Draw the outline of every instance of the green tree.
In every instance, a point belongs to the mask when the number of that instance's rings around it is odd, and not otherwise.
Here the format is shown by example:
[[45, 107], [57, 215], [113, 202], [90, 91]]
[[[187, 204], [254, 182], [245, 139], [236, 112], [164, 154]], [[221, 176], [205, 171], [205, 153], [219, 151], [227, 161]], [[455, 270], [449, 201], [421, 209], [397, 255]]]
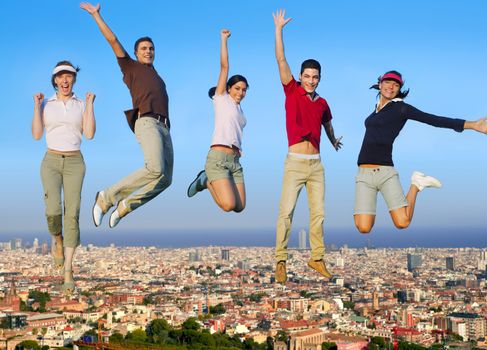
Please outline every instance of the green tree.
[[198, 330], [200, 329], [200, 325], [196, 320], [195, 318], [191, 317], [192, 318], [188, 318], [187, 320], [183, 322], [182, 327], [183, 330]]
[[355, 303], [351, 301], [343, 301], [343, 304], [344, 308], [350, 309], [353, 310], [355, 305]]
[[36, 341], [32, 340], [25, 340], [16, 345], [16, 349], [35, 350], [41, 350], [41, 348], [39, 344]]
[[112, 342], [119, 342], [123, 341], [124, 337], [123, 336], [120, 332], [115, 332], [109, 337], [109, 341]]
[[210, 313], [213, 314], [217, 314], [215, 315], [222, 314], [223, 314], [227, 311], [222, 303], [220, 303], [215, 306], [210, 306]]
[[153, 319], [147, 327], [146, 332], [150, 341], [154, 343], [166, 343], [169, 336], [169, 332], [171, 329], [171, 327], [165, 319], [161, 318], [157, 319]]
[[147, 336], [146, 332], [142, 329], [137, 329], [132, 332], [128, 332], [125, 338], [125, 339], [130, 340], [136, 342], [144, 342], [147, 340]]
[[337, 350], [337, 346], [335, 342], [323, 342], [321, 345], [322, 350]]
[[384, 349], [386, 346], [385, 339], [383, 337], [375, 336], [371, 338], [371, 342], [372, 344], [376, 344], [380, 349]]
[[288, 335], [286, 331], [282, 330], [279, 330], [276, 335], [275, 337], [276, 341], [280, 341], [285, 342], [287, 343], [288, 339]]

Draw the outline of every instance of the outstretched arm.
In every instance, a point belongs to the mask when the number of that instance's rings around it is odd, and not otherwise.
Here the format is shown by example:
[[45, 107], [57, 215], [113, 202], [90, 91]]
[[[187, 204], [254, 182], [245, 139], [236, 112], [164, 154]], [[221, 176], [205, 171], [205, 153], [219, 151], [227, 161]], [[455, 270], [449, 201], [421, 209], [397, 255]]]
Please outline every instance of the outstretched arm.
[[44, 131], [44, 127], [42, 119], [42, 105], [44, 98], [44, 94], [40, 93], [37, 93], [33, 96], [34, 100], [34, 112], [32, 122], [32, 135], [35, 140], [39, 140], [42, 136]]
[[331, 121], [329, 121], [324, 123], [324, 128], [328, 138], [335, 149], [337, 152], [343, 145], [341, 141], [342, 137], [341, 135], [338, 139], [337, 139], [334, 134], [334, 130]]
[[482, 133], [487, 134], [487, 116], [476, 121], [466, 121], [464, 125], [464, 129], [471, 129]]
[[283, 36], [282, 32], [284, 27], [292, 18], [285, 19], [285, 10], [280, 10], [273, 14], [275, 26], [275, 52], [276, 58], [278, 65], [280, 77], [282, 84], [286, 85], [290, 82], [292, 78], [292, 74], [289, 66], [286, 60], [284, 52]]
[[89, 3], [81, 3], [80, 7], [85, 10], [90, 14], [91, 14], [98, 26], [101, 32], [105, 38], [109, 43], [117, 58], [128, 56], [125, 50], [115, 35], [108, 26], [103, 19], [100, 14], [100, 3], [95, 6]]
[[85, 110], [83, 116], [83, 133], [87, 139], [91, 140], [94, 137], [96, 129], [96, 125], [94, 113], [94, 102], [96, 95], [90, 92], [86, 93], [86, 105]]
[[227, 43], [228, 39], [231, 35], [230, 30], [226, 29], [221, 29], [221, 38], [220, 61], [220, 73], [217, 84], [216, 91], [216, 95], [222, 95], [226, 92], [226, 88], [228, 77], [229, 68], [228, 49]]

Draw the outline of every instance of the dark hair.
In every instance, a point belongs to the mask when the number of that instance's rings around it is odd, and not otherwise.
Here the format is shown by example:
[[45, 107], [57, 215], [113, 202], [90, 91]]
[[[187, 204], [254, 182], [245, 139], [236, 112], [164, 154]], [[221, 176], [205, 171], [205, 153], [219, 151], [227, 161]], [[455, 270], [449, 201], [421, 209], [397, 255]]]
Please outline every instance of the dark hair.
[[[55, 67], [57, 67], [63, 65], [67, 65], [73, 67], [76, 71], [76, 73], [73, 73], [76, 80], [77, 71], [78, 72], [80, 71], [80, 68], [77, 66], [76, 68], [70, 61], [64, 60], [58, 62]], [[54, 89], [57, 90], [57, 87], [55, 83], [55, 76], [57, 75], [52, 75], [51, 79], [51, 83]], [[71, 71], [70, 73], [72, 73]]]
[[150, 37], [146, 36], [144, 37], [140, 37], [142, 38], [137, 39], [134, 45], [134, 52], [136, 52], [140, 43], [145, 41], [149, 42], [153, 45], [154, 49], [155, 47], [154, 43]]
[[[248, 89], [249, 85], [247, 80], [244, 76], [240, 75], [233, 75], [227, 82], [226, 87], [227, 91], [234, 85], [239, 82], [244, 82]], [[211, 87], [208, 92], [208, 95], [212, 100], [216, 92], [216, 87]]]
[[318, 70], [320, 77], [321, 75], [321, 67], [320, 63], [316, 60], [312, 59], [308, 59], [304, 61], [303, 61], [301, 65], [300, 75], [301, 74], [303, 73], [305, 69], [309, 68]]
[[[381, 83], [382, 79], [383, 76], [389, 74], [394, 74], [398, 76], [402, 79], [402, 74], [397, 71], [393, 70], [389, 71], [378, 77], [377, 83], [371, 86], [370, 89], [373, 89], [380, 90], [379, 85]], [[404, 99], [409, 93], [409, 89], [405, 90], [400, 90], [396, 96], [396, 98], [399, 98]], [[393, 80], [396, 81], [395, 79], [387, 79], [387, 78], [383, 80]], [[380, 93], [379, 91], [378, 96]], [[403, 86], [402, 84], [401, 87]]]

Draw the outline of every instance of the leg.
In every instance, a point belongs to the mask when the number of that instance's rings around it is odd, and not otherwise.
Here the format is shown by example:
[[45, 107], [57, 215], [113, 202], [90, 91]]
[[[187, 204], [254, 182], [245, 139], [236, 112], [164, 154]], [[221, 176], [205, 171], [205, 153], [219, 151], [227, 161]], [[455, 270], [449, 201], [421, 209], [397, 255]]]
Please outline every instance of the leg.
[[359, 168], [356, 176], [355, 193], [355, 198], [354, 221], [359, 232], [365, 234], [370, 232], [373, 227], [375, 222], [377, 194], [378, 190], [375, 183], [375, 179], [379, 168]]
[[308, 199], [308, 203], [310, 215], [310, 224], [309, 233], [311, 252], [311, 258], [316, 261], [323, 259], [325, 251], [323, 233], [324, 211], [325, 182], [324, 169], [320, 160], [314, 160], [310, 168], [311, 173], [306, 184]]
[[207, 187], [216, 203], [221, 209], [227, 212], [232, 211], [236, 208], [237, 197], [235, 194], [236, 187], [232, 179], [221, 179], [211, 182], [207, 182]]
[[[139, 118], [136, 122], [135, 132], [144, 154], [145, 167], [137, 171], [126, 177], [111, 187], [105, 190], [105, 198], [110, 206], [126, 199], [126, 206], [129, 212], [137, 208], [152, 199], [170, 185], [172, 181], [173, 155], [172, 144], [169, 131], [163, 124], [152, 118]], [[130, 197], [128, 196], [137, 191], [137, 193]]]
[[409, 205], [397, 209], [389, 211], [394, 224], [397, 228], [402, 229], [409, 227], [413, 217], [417, 195], [419, 191], [417, 187], [412, 184], [406, 196], [406, 199]]
[[41, 178], [44, 190], [45, 212], [49, 232], [52, 236], [51, 245], [51, 253], [54, 260], [54, 264], [56, 268], [62, 268], [64, 261], [63, 248], [62, 225], [61, 189], [63, 180], [60, 167], [61, 157], [57, 155], [46, 153], [41, 165]]
[[234, 210], [236, 212], [240, 212], [244, 210], [246, 205], [246, 194], [245, 185], [242, 181], [242, 183], [237, 183], [236, 186], [237, 192], [238, 194], [236, 198], [236, 206]]
[[64, 274], [63, 278], [64, 278], [63, 288], [63, 292], [67, 295], [69, 295], [73, 293], [75, 287], [73, 275], [73, 269], [72, 264], [75, 251], [76, 248], [70, 247], [65, 247], [65, 260], [66, 258], [64, 265]]
[[64, 210], [64, 247], [76, 248], [80, 243], [80, 238], [79, 219], [81, 195], [82, 188], [85, 172], [85, 164], [82, 156], [65, 157], [63, 176]]
[[306, 173], [303, 169], [303, 162], [299, 159], [287, 158], [285, 163], [283, 183], [278, 217], [276, 231], [276, 248], [275, 255], [276, 261], [285, 261], [288, 257], [287, 249], [291, 227], [293, 214], [299, 194], [306, 180]]

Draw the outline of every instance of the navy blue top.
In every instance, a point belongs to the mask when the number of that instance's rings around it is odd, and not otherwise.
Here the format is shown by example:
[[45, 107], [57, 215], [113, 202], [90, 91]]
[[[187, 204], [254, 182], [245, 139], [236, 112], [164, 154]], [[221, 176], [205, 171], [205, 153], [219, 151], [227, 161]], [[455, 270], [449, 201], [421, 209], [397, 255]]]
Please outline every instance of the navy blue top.
[[365, 123], [366, 130], [358, 159], [358, 165], [365, 164], [373, 164], [389, 166], [393, 166], [392, 155], [393, 143], [396, 138], [408, 119], [414, 120], [437, 127], [453, 129], [458, 132], [463, 132], [465, 120], [442, 117], [422, 112], [414, 107], [400, 100], [397, 101], [393, 101], [384, 106], [379, 112], [374, 112], [366, 118]]

